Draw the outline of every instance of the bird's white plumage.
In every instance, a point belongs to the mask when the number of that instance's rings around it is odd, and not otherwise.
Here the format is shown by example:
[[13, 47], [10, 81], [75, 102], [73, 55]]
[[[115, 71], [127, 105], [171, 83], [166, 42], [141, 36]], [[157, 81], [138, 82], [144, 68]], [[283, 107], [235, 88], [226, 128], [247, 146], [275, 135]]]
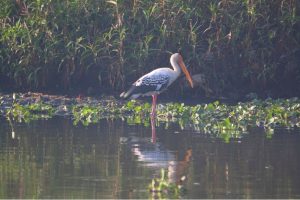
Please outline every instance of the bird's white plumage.
[[176, 53], [171, 56], [170, 61], [173, 68], [174, 69], [166, 68], [159, 68], [154, 70], [138, 79], [137, 81], [133, 83], [131, 88], [125, 93], [121, 93], [121, 97], [125, 97], [125, 98], [129, 96], [132, 99], [138, 98], [140, 96], [146, 96], [155, 95], [159, 94], [169, 87], [179, 76], [181, 72], [181, 66], [179, 66], [179, 62], [182, 62], [182, 58], [180, 54]]
[[178, 73], [173, 70], [169, 68], [159, 68], [143, 76], [139, 79], [132, 85], [134, 85], [141, 88], [143, 87], [148, 89], [141, 93], [137, 93], [136, 95], [132, 96], [132, 98], [136, 98], [141, 95], [144, 96], [148, 96], [156, 94], [160, 94], [163, 91], [171, 84], [176, 80], [180, 73], [181, 72]]
[[138, 86], [145, 85], [156, 85], [158, 90], [160, 89], [162, 85], [167, 84], [167, 86], [174, 82], [179, 75], [179, 73], [177, 73], [173, 70], [169, 68], [160, 68], [155, 70], [143, 76], [134, 83], [134, 85]]
[[186, 68], [181, 55], [179, 53], [175, 53], [170, 57], [170, 62], [174, 70], [167, 68], [160, 68], [153, 71], [143, 76], [135, 82], [132, 85], [128, 91], [120, 94], [120, 97], [134, 99], [140, 96], [152, 96], [152, 107], [151, 116], [155, 116], [155, 110], [156, 105], [157, 95], [164, 91], [169, 86], [178, 78], [182, 70], [186, 76], [192, 87], [193, 87], [193, 82], [189, 73]]

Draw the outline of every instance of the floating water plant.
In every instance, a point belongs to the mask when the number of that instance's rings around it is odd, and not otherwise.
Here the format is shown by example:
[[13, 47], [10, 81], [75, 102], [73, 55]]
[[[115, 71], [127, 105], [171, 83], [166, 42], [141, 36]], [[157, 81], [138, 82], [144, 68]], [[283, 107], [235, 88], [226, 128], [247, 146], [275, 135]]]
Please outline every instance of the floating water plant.
[[[169, 122], [176, 122], [183, 128], [190, 127], [202, 133], [212, 134], [227, 141], [231, 138], [240, 138], [247, 131], [249, 127], [262, 127], [269, 131], [268, 137], [272, 137], [274, 128], [279, 127], [291, 128], [300, 127], [300, 100], [297, 98], [279, 99], [254, 100], [247, 102], [240, 102], [233, 105], [223, 104], [217, 101], [207, 104], [199, 104], [192, 106], [185, 105], [184, 103], [174, 103], [158, 104], [157, 109], [156, 123], [163, 123], [167, 126]], [[86, 126], [92, 123], [97, 123], [104, 118], [121, 118], [132, 124], [143, 124], [146, 126], [150, 126], [150, 117], [151, 107], [149, 103], [143, 103], [140, 101], [134, 101], [123, 102], [115, 100], [99, 100], [91, 99], [77, 102], [68, 99], [69, 104], [64, 104], [66, 100], [54, 104], [52, 100], [44, 101], [41, 97], [39, 101], [21, 100], [23, 99], [15, 96], [14, 98], [6, 99], [1, 98], [1, 113], [12, 120], [29, 122], [30, 120], [45, 119], [55, 116], [70, 116], [74, 121], [74, 125], [81, 123]]]
[[101, 113], [104, 111], [100, 108], [102, 107], [98, 107], [85, 105], [83, 106], [74, 106], [72, 110], [73, 115], [74, 119], [74, 123], [75, 125], [78, 124], [79, 121], [84, 125], [86, 126], [90, 124], [90, 123], [94, 123], [98, 122], [101, 118]]
[[6, 117], [11, 118], [20, 122], [22, 121], [29, 122], [32, 120], [42, 119], [46, 119], [50, 118], [54, 116], [54, 109], [51, 105], [38, 102], [40, 103], [36, 103], [27, 105], [21, 105], [17, 103], [14, 103], [11, 108], [6, 111]]
[[174, 198], [178, 199], [180, 195], [181, 194], [182, 194], [184, 190], [182, 186], [178, 184], [170, 182], [167, 177], [166, 174], [165, 169], [161, 169], [161, 174], [160, 178], [156, 178], [152, 179], [152, 180], [148, 187], [150, 192], [154, 198], [155, 197], [156, 199], [169, 198], [174, 199]]

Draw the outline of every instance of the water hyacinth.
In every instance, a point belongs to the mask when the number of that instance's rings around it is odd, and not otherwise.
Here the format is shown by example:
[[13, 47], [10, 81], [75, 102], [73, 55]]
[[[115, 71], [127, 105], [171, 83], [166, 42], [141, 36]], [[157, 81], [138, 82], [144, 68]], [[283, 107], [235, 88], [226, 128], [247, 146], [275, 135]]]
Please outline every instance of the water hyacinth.
[[184, 187], [183, 189], [182, 185], [173, 183], [168, 180], [166, 173], [166, 172], [162, 167], [161, 171], [161, 175], [160, 178], [156, 178], [152, 179], [152, 180], [148, 187], [150, 192], [151, 192], [153, 198], [158, 199], [169, 198], [174, 199], [178, 199], [183, 192], [184, 192]]
[[[271, 135], [273, 129], [277, 127], [292, 128], [300, 127], [300, 100], [297, 98], [279, 99], [254, 100], [246, 102], [239, 102], [234, 105], [223, 104], [217, 101], [207, 104], [199, 104], [191, 106], [180, 103], [173, 103], [159, 104], [157, 110], [156, 123], [164, 123], [167, 127], [170, 122], [178, 123], [183, 128], [191, 128], [199, 132], [210, 134], [225, 138], [239, 138], [247, 131], [249, 127], [264, 127]], [[80, 123], [86, 126], [92, 123], [97, 123], [104, 118], [121, 118], [127, 120], [128, 123], [150, 125], [150, 120], [151, 104], [133, 100], [126, 102], [122, 102], [115, 99], [105, 100], [98, 100], [89, 98], [86, 100], [72, 100], [64, 99], [59, 102], [44, 97], [34, 101], [24, 100], [21, 98], [13, 96], [10, 104], [8, 99], [1, 98], [1, 114], [16, 121], [22, 121], [29, 122], [30, 120], [45, 119], [56, 116], [66, 116], [71, 117], [75, 125]]]
[[54, 116], [54, 110], [52, 106], [48, 104], [46, 104], [39, 102], [40, 103], [31, 104], [23, 106], [17, 103], [14, 103], [12, 107], [6, 111], [6, 116], [7, 118], [11, 118], [19, 122], [26, 121], [24, 122], [29, 122], [32, 120], [42, 119], [46, 119], [50, 118]]

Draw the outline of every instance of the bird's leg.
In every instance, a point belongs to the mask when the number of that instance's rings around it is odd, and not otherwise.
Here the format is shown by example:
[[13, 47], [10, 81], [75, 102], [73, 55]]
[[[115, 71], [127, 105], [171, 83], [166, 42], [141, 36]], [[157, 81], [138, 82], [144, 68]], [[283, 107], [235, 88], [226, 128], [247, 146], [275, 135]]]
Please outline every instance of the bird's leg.
[[156, 135], [155, 120], [155, 116], [153, 115], [150, 116], [151, 120], [151, 124], [152, 136], [152, 143], [155, 144], [156, 142]]
[[156, 114], [156, 105], [157, 95], [152, 95], [152, 100], [153, 98], [152, 103], [152, 109], [151, 116], [155, 116]]
[[155, 123], [156, 111], [156, 107], [157, 95], [152, 95], [153, 100], [152, 101], [152, 110], [150, 118], [151, 118], [151, 122], [152, 134], [152, 143], [156, 143], [156, 138]]

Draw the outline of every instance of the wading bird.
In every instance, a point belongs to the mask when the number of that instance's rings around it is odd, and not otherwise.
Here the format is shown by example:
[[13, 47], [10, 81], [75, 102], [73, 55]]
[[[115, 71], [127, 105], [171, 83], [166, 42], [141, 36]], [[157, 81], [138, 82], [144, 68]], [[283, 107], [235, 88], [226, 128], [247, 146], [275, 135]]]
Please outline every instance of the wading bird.
[[150, 115], [155, 116], [156, 110], [156, 104], [157, 96], [165, 90], [178, 78], [182, 70], [186, 76], [192, 88], [193, 86], [193, 82], [191, 77], [183, 61], [183, 59], [180, 53], [176, 53], [170, 56], [170, 62], [174, 70], [167, 68], [159, 68], [154, 70], [138, 79], [137, 81], [133, 83], [129, 90], [126, 92], [121, 93], [120, 97], [126, 98], [135, 99], [141, 96], [152, 96], [152, 111]]

